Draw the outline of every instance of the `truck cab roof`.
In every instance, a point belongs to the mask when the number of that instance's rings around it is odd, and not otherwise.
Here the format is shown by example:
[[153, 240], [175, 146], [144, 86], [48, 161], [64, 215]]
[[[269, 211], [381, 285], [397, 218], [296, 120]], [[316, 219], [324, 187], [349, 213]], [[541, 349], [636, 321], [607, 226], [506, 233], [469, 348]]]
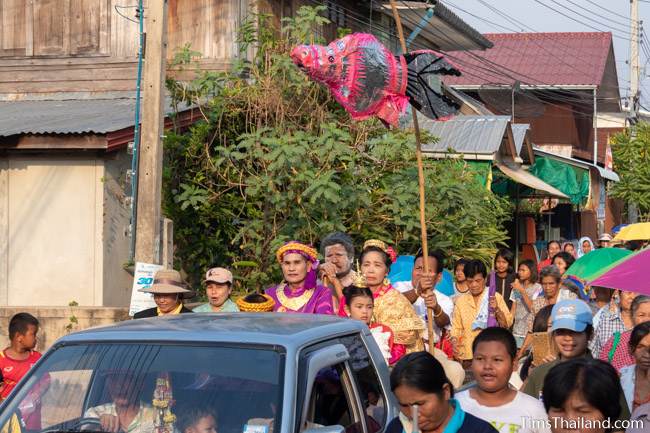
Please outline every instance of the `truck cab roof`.
[[367, 327], [362, 322], [333, 316], [312, 314], [229, 313], [195, 313], [174, 316], [140, 319], [122, 322], [114, 325], [92, 328], [63, 337], [56, 344], [103, 342], [113, 341], [146, 342], [160, 341], [175, 342], [208, 342], [241, 343], [284, 346], [287, 350], [296, 349], [305, 345], [343, 335], [367, 331]]

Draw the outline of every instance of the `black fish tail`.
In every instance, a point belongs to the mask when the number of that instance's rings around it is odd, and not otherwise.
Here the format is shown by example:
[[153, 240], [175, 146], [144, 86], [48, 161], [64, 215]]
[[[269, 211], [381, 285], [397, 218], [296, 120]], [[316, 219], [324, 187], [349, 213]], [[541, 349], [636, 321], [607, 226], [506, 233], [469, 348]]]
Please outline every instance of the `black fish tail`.
[[456, 102], [443, 93], [441, 75], [461, 75], [460, 71], [436, 52], [427, 50], [421, 50], [408, 53], [404, 55], [408, 70], [408, 80], [406, 92], [411, 104], [425, 116], [434, 120], [447, 118], [456, 114], [460, 107]]

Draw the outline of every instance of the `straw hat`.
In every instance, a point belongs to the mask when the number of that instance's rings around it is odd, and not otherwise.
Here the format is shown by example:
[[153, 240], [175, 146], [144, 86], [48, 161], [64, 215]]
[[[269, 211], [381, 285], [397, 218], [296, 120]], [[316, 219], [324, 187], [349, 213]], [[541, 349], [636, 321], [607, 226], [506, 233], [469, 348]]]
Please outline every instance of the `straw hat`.
[[186, 285], [183, 281], [179, 272], [174, 270], [163, 269], [156, 272], [153, 283], [150, 287], [141, 289], [140, 292], [156, 294], [178, 294], [185, 298], [190, 298], [194, 296], [194, 292], [186, 288]]

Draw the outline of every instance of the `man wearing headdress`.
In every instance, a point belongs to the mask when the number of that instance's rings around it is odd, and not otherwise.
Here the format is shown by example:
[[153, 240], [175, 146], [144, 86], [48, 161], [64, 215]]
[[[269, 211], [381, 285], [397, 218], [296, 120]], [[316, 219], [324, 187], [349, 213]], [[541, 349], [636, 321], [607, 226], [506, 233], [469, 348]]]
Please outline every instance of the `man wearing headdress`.
[[275, 300], [274, 312], [303, 313], [333, 314], [332, 297], [329, 289], [317, 284], [317, 271], [319, 263], [317, 252], [314, 248], [296, 241], [291, 241], [280, 247], [276, 253], [276, 257], [282, 269], [284, 281], [278, 285], [267, 289], [265, 293]]

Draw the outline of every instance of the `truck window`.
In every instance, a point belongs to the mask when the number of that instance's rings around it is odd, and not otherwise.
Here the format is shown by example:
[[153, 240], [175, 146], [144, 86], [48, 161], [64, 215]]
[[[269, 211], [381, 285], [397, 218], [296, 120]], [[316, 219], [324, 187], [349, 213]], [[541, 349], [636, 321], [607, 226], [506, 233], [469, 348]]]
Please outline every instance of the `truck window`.
[[118, 407], [129, 409], [135, 417], [121, 429], [133, 433], [156, 433], [158, 425], [181, 432], [180, 426], [197, 410], [213, 417], [218, 433], [241, 433], [246, 428], [250, 431], [278, 431], [282, 409], [284, 351], [274, 346], [231, 344], [216, 345], [186, 344], [163, 345], [159, 344], [102, 343], [74, 344], [58, 347], [45, 358], [15, 390], [4, 405], [0, 418], [0, 426], [23, 425], [22, 433], [44, 431], [78, 433], [86, 431], [106, 431], [101, 425], [101, 419], [114, 418]]
[[386, 397], [370, 355], [361, 336], [357, 335], [353, 335], [340, 338], [340, 342], [346, 346], [351, 357], [348, 361], [350, 365], [361, 396], [361, 400], [366, 416], [370, 418], [367, 422], [369, 430], [372, 431], [373, 420], [380, 427], [374, 431], [380, 430], [386, 423]]
[[346, 428], [346, 432], [353, 428], [360, 421], [355, 417], [354, 404], [354, 398], [352, 392], [351, 381], [346, 371], [344, 363], [321, 369], [316, 377], [310, 398], [310, 402], [306, 420], [305, 428], [310, 428], [322, 426], [340, 425]]

